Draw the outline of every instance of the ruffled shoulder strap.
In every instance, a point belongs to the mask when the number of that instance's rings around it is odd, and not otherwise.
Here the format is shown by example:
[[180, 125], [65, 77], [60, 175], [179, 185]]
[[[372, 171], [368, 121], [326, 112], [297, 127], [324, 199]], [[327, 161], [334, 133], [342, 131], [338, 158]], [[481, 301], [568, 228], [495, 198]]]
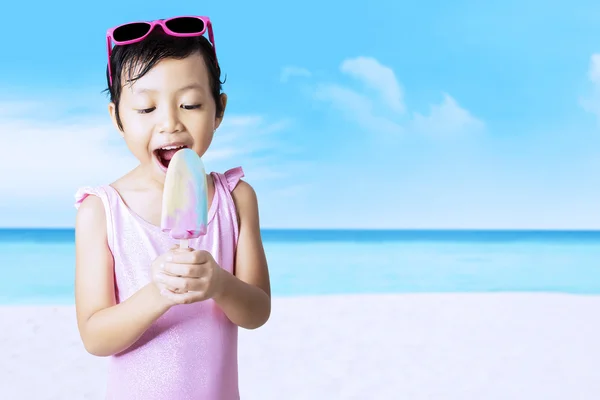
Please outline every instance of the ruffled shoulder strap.
[[75, 194], [75, 202], [74, 206], [78, 210], [81, 204], [88, 196], [93, 195], [98, 197], [105, 203], [108, 199], [108, 194], [103, 186], [95, 187], [86, 186], [78, 188]]
[[218, 208], [223, 211], [223, 215], [227, 215], [231, 220], [231, 231], [233, 235], [234, 244], [237, 245], [238, 233], [239, 233], [238, 218], [236, 207], [233, 199], [232, 192], [238, 184], [244, 173], [241, 167], [237, 167], [226, 171], [225, 173], [218, 173], [214, 172], [211, 174], [215, 179], [215, 197], [213, 201], [218, 201], [217, 207], [212, 208], [215, 210]]
[[231, 193], [233, 191], [239, 182], [242, 177], [244, 177], [244, 173], [242, 167], [236, 167], [226, 171], [224, 174], [229, 190]]

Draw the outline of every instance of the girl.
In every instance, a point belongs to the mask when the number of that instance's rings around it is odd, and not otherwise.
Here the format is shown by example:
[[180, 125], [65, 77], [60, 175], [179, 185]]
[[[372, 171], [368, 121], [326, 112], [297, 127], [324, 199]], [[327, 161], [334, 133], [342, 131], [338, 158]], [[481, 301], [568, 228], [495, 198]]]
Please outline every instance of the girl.
[[[240, 179], [243, 175], [241, 167], [208, 175], [209, 219], [207, 235], [190, 241], [190, 249], [179, 249], [175, 241], [160, 230], [161, 201], [166, 170], [174, 153], [185, 146], [201, 156], [206, 152], [222, 120], [227, 98], [221, 91], [220, 69], [216, 56], [211, 21], [205, 17], [180, 17], [164, 20], [127, 24], [107, 31], [108, 57], [107, 79], [110, 96], [109, 115], [132, 153], [140, 161], [138, 166], [108, 186], [80, 188], [76, 194], [76, 270], [75, 293], [78, 327], [85, 348], [93, 355], [110, 356], [107, 398], [129, 400], [239, 399], [237, 361], [237, 326], [252, 329], [262, 326], [269, 319], [271, 306], [269, 274], [260, 234], [257, 198], [251, 186]], [[203, 36], [207, 29], [210, 42]]]

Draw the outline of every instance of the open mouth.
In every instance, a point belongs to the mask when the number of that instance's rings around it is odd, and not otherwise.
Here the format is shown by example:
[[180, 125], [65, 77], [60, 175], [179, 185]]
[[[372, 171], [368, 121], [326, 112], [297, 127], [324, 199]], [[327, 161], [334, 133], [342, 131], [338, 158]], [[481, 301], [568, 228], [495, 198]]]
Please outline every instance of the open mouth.
[[169, 145], [171, 146], [166, 146], [155, 150], [154, 153], [158, 162], [162, 169], [166, 171], [169, 165], [171, 160], [177, 151], [188, 147], [184, 145]]

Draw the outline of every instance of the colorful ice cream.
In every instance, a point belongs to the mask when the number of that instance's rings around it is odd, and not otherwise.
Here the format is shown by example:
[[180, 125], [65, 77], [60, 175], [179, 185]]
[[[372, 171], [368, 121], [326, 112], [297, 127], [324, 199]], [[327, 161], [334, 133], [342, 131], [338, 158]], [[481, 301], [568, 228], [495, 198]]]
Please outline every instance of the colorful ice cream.
[[204, 166], [199, 156], [191, 149], [185, 148], [176, 152], [170, 162], [167, 170], [164, 188], [162, 207], [161, 226], [162, 232], [169, 232], [172, 238], [180, 240], [180, 247], [187, 248], [189, 239], [196, 238], [206, 233], [207, 228], [208, 206], [207, 183]]

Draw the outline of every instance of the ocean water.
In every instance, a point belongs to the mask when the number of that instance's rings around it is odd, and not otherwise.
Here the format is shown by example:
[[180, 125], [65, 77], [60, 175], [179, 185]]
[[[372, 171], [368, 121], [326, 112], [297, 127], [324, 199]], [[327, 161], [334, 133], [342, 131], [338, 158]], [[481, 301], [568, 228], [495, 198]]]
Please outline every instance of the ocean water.
[[[600, 232], [552, 231], [357, 231], [263, 230], [263, 238], [269, 264], [273, 294], [277, 296], [294, 296], [332, 294], [446, 292], [556, 292], [586, 294], [600, 294]], [[74, 232], [70, 229], [0, 229], [0, 304], [72, 303], [74, 272]]]

